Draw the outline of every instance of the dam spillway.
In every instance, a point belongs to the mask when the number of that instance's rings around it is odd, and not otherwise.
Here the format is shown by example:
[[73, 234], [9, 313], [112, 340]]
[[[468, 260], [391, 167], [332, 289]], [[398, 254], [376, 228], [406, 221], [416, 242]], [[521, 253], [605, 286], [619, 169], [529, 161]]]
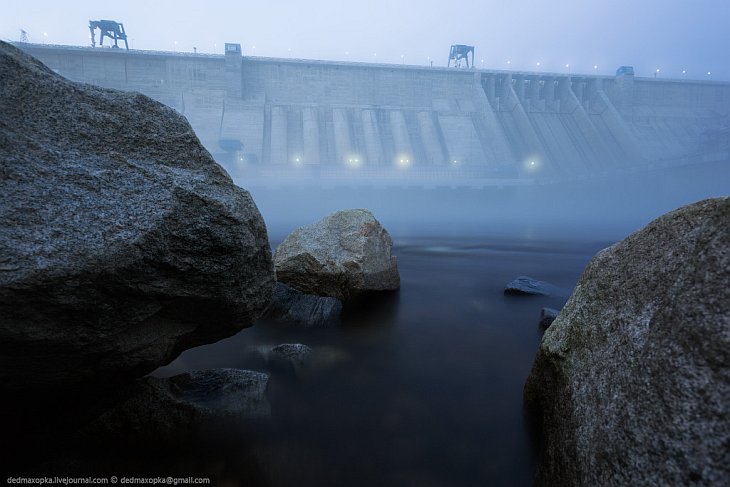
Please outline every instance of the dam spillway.
[[573, 178], [709, 158], [729, 160], [730, 82], [640, 78], [627, 71], [610, 76], [431, 67], [266, 58], [243, 56], [239, 44], [227, 44], [223, 55], [109, 49], [17, 43], [19, 47], [71, 80], [146, 94], [185, 115], [207, 150], [232, 173], [254, 178], [363, 177], [380, 179], [411, 178], [426, 180], [457, 178], [511, 181]]

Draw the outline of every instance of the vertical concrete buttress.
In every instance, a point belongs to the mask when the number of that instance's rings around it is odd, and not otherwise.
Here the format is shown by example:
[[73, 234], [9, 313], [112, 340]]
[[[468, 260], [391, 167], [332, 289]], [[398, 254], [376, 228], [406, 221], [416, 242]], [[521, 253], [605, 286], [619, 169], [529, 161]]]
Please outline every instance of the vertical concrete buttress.
[[320, 163], [320, 136], [318, 110], [313, 107], [305, 107], [302, 112], [303, 134], [304, 162], [308, 164], [316, 164]]
[[285, 107], [277, 106], [273, 106], [271, 110], [271, 137], [270, 160], [272, 164], [286, 164], [288, 162], [288, 146], [287, 123], [287, 115]]
[[350, 128], [348, 118], [347, 110], [343, 108], [333, 108], [333, 122], [335, 145], [335, 165], [343, 164], [346, 162], [352, 151], [352, 146], [350, 134]]
[[422, 143], [424, 147], [424, 151], [427, 160], [423, 162], [429, 165], [441, 165], [445, 163], [445, 158], [444, 153], [437, 130], [435, 126], [432, 112], [428, 111], [418, 111], [417, 116], [418, 126]]
[[368, 165], [384, 165], [384, 160], [381, 139], [378, 131], [377, 120], [374, 111], [369, 109], [363, 109], [360, 113], [363, 134], [365, 147], [365, 163]]
[[394, 148], [396, 152], [396, 157], [400, 157], [402, 156], [408, 159], [413, 159], [413, 153], [404, 114], [401, 110], [390, 110], [390, 124], [393, 136]]

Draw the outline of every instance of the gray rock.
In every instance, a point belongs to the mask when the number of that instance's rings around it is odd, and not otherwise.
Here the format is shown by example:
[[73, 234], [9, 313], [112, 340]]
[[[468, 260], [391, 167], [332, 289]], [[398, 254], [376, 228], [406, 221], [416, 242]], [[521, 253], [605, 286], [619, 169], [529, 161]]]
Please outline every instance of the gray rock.
[[701, 201], [666, 214], [619, 243], [598, 253], [587, 266], [575, 291], [556, 321], [546, 330], [525, 388], [525, 398], [542, 430], [542, 457], [538, 477], [539, 483], [551, 485], [726, 485], [730, 476], [730, 275], [730, 197]]
[[312, 357], [312, 349], [306, 345], [300, 344], [281, 344], [271, 349], [269, 356], [270, 363], [274, 368], [283, 366], [287, 368], [291, 368], [296, 374], [307, 366]]
[[399, 289], [400, 281], [395, 257], [391, 255], [392, 239], [388, 233], [367, 209], [355, 209], [336, 212], [313, 224], [304, 226], [291, 233], [277, 249], [274, 256], [277, 279], [304, 293], [332, 297], [345, 301], [365, 292]]
[[305, 328], [328, 327], [338, 325], [343, 304], [336, 298], [311, 295], [302, 293], [278, 281], [271, 302], [262, 317], [285, 323], [300, 326]]
[[549, 296], [554, 288], [551, 284], [526, 276], [519, 276], [514, 280], [507, 284], [505, 287], [504, 293], [508, 294], [523, 295], [540, 295]]
[[541, 328], [546, 329], [550, 326], [557, 317], [561, 311], [551, 308], [544, 307], [546, 308], [542, 308], [540, 316], [540, 324]]
[[271, 408], [266, 395], [270, 377], [264, 373], [245, 370], [225, 368], [190, 372], [167, 378], [146, 377], [139, 380], [122, 394], [122, 399], [115, 405], [102, 413], [85, 428], [84, 432], [87, 436], [99, 438], [120, 436], [129, 441], [170, 442], [200, 432], [245, 425], [268, 420], [271, 415]]
[[70, 82], [10, 45], [0, 42], [0, 358], [0, 384], [5, 388], [51, 386], [59, 389], [144, 375], [177, 356], [182, 350], [229, 336], [256, 320], [268, 303], [274, 288], [273, 266], [265, 225], [249, 193], [235, 186], [226, 172], [211, 159], [182, 115], [144, 96]]

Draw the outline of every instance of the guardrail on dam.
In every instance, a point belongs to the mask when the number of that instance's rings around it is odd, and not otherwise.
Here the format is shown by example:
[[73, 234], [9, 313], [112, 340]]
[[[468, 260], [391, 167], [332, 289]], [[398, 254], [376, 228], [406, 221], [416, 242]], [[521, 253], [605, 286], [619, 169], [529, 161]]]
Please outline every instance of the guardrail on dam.
[[662, 164], [711, 158], [728, 159], [730, 134], [730, 82], [638, 78], [631, 74], [596, 76], [263, 58], [242, 56], [239, 44], [227, 44], [224, 55], [161, 52], [16, 43], [21, 48], [69, 79], [117, 89], [139, 91], [184, 113], [208, 151], [232, 173], [264, 177], [360, 177], [382, 179], [409, 177], [419, 179], [477, 178], [520, 181], [538, 178], [569, 178]]

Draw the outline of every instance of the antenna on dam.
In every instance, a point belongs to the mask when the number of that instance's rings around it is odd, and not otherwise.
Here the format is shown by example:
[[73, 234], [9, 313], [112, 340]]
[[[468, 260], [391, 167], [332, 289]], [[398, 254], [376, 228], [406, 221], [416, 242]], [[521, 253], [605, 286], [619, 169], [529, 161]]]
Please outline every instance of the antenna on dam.
[[448, 68], [453, 59], [456, 68], [461, 66], [461, 61], [465, 59], [467, 68], [470, 67], [469, 62], [469, 54], [471, 54], [472, 61], [470, 66], [474, 67], [474, 46], [462, 45], [452, 45], [450, 51], [449, 59], [447, 65]]
[[96, 21], [90, 20], [89, 25], [92, 47], [95, 47], [95, 29], [100, 29], [100, 39], [99, 46], [103, 45], [104, 36], [114, 40], [114, 44], [113, 48], [118, 48], [118, 40], [123, 40], [125, 44], [126, 49], [130, 50], [127, 41], [127, 36], [123, 24], [112, 20], [100, 20]]

